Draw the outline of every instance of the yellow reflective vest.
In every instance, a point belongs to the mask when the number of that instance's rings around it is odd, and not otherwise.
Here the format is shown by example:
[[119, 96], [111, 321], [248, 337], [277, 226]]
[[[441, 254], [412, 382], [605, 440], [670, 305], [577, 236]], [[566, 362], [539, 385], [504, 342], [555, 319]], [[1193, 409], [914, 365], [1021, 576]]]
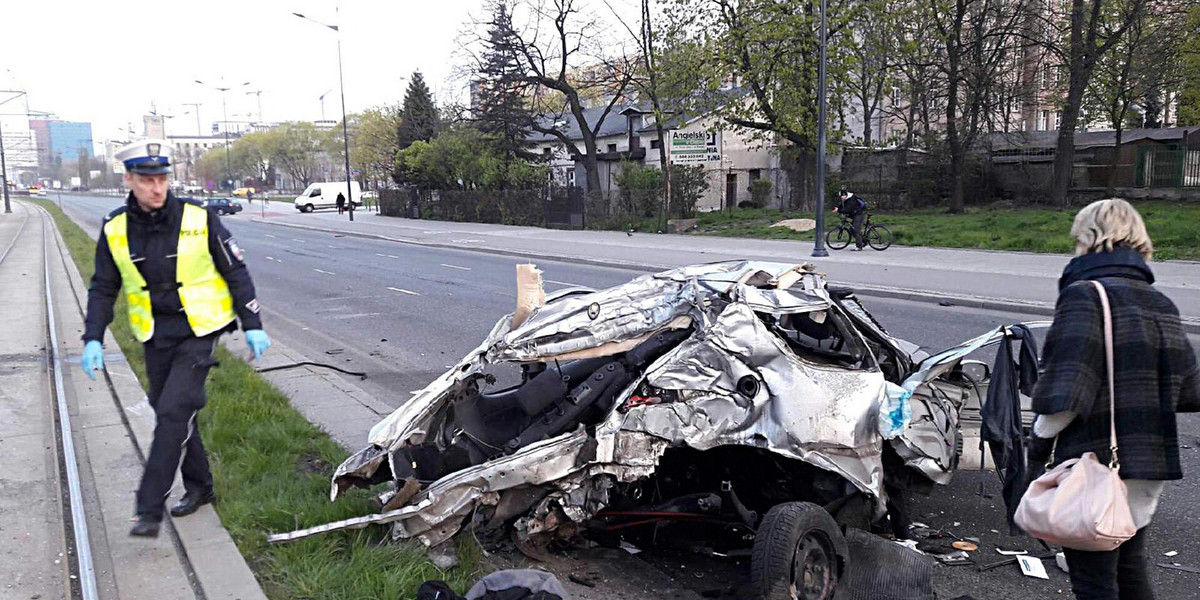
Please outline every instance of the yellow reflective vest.
[[[205, 209], [185, 202], [177, 248], [176, 279], [180, 286], [178, 293], [190, 326], [195, 335], [202, 336], [222, 329], [236, 318], [232, 297], [227, 283], [217, 270], [209, 252], [208, 239], [208, 216]], [[140, 342], [147, 342], [154, 334], [154, 322], [150, 295], [147, 284], [131, 258], [128, 237], [128, 215], [122, 212], [107, 222], [103, 228], [110, 252], [122, 278], [122, 287], [128, 306], [128, 316], [135, 338]]]

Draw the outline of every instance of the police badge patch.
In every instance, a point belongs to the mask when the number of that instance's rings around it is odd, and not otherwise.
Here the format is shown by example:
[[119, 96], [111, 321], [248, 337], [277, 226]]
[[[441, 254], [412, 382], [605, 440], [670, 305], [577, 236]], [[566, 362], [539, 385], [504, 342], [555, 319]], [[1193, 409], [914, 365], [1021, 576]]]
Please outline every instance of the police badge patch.
[[228, 248], [234, 257], [240, 262], [244, 262], [244, 252], [232, 237], [225, 242]]
[[253, 299], [245, 305], [247, 309], [256, 314], [260, 312], [260, 307], [257, 299]]

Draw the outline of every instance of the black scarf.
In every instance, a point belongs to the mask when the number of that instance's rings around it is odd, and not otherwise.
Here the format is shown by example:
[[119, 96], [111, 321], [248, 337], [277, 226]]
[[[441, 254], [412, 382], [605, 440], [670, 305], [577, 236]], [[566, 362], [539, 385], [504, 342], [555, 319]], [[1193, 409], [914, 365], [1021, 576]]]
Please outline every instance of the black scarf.
[[1112, 251], [1085, 254], [1072, 259], [1065, 268], [1059, 280], [1059, 292], [1075, 282], [1098, 279], [1105, 277], [1122, 277], [1140, 280], [1154, 284], [1154, 275], [1142, 256], [1134, 249], [1123, 246], [1117, 246]]

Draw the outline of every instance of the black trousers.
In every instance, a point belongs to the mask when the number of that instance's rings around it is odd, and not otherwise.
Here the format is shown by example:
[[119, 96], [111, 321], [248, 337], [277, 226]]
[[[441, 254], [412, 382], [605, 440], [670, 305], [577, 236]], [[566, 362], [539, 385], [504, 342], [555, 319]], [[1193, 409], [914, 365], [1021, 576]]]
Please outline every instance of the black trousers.
[[156, 424], [152, 442], [136, 497], [136, 514], [161, 519], [166, 499], [170, 492], [177, 471], [181, 471], [185, 490], [204, 492], [212, 489], [212, 477], [208, 461], [203, 448], [196, 418], [207, 401], [204, 386], [210, 368], [216, 364], [215, 351], [219, 333], [203, 337], [190, 337], [173, 344], [156, 344], [152, 338], [144, 347], [146, 368], [150, 384], [148, 400], [156, 415]]
[[857, 248], [863, 248], [865, 244], [863, 236], [863, 226], [865, 221], [866, 215], [865, 213], [859, 213], [853, 217], [852, 227], [854, 236], [854, 240]]
[[1154, 593], [1148, 570], [1146, 547], [1146, 532], [1148, 526], [1139, 530], [1136, 535], [1114, 550], [1103, 552], [1093, 552], [1064, 549], [1065, 557], [1068, 564], [1073, 591], [1077, 600], [1154, 600]]

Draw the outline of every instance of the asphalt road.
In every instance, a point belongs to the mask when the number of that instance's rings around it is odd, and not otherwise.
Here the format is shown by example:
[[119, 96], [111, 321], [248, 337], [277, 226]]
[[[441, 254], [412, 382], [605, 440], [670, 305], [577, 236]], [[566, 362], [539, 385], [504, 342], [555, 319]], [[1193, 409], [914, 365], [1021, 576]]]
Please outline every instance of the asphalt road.
[[[368, 373], [367, 380], [353, 382], [386, 403], [397, 406], [477, 345], [500, 317], [512, 311], [515, 303], [515, 265], [524, 260], [474, 251], [434, 248], [253, 223], [243, 214], [222, 218], [245, 251], [265, 313], [265, 327], [274, 338], [313, 359]], [[950, 486], [936, 490], [932, 497], [915, 499], [915, 518], [934, 527], [946, 527], [961, 536], [981, 537], [980, 563], [1002, 559], [993, 546], [1034, 548], [1027, 539], [1004, 536], [1002, 504], [994, 474], [962, 472]], [[934, 351], [950, 346], [1002, 324], [1040, 319], [1033, 316], [897, 300], [863, 298], [864, 304], [895, 335]], [[1197, 521], [1189, 499], [1200, 497], [1200, 417], [1183, 416], [1180, 423], [1184, 471], [1192, 478], [1169, 484], [1152, 529], [1149, 547], [1157, 562], [1173, 562], [1200, 568], [1200, 553], [1192, 531]], [[936, 582], [940, 598], [952, 598], [968, 594], [976, 598], [1046, 598], [1069, 588], [1066, 577], [1049, 562], [1050, 582], [1021, 576], [1014, 565], [980, 573], [969, 567], [938, 567]], [[609, 287], [641, 274], [635, 271], [545, 260], [539, 262], [548, 292], [568, 286]], [[104, 214], [121, 203], [117, 197], [62, 196], [66, 211], [94, 235]], [[1152, 567], [1162, 598], [1200, 598], [1200, 575]], [[1181, 553], [1170, 560], [1160, 556], [1171, 549]], [[258, 216], [258, 203], [248, 209]], [[279, 203], [274, 210], [292, 210]]]

